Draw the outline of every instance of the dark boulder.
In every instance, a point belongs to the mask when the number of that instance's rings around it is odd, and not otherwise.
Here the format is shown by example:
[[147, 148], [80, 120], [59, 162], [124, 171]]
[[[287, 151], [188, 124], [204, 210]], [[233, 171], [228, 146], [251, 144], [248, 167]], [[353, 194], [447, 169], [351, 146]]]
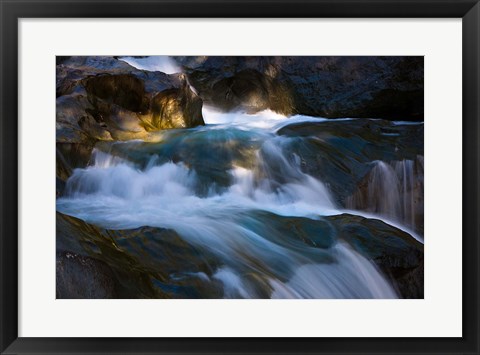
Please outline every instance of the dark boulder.
[[[188, 128], [204, 124], [202, 114], [202, 100], [191, 90], [182, 74], [167, 75], [161, 72], [150, 72], [139, 70], [120, 60], [113, 57], [76, 57], [57, 58], [56, 95], [57, 93], [56, 116], [57, 142], [68, 143], [89, 143], [93, 141], [143, 139], [148, 140], [150, 131], [171, 128]], [[150, 119], [159, 117], [158, 112], [162, 112], [162, 121], [169, 124], [155, 124]], [[168, 97], [168, 100], [160, 100], [161, 97]]]
[[380, 118], [396, 120], [423, 120], [423, 84], [424, 64], [423, 57], [378, 56], [366, 57], [345, 56], [341, 57], [324, 56], [314, 57], [309, 56], [301, 57], [284, 56], [280, 57], [261, 57], [205, 56], [203, 57], [174, 57], [184, 68], [190, 81], [204, 101], [223, 110], [241, 109], [250, 112], [254, 112], [268, 108], [287, 115], [296, 113], [329, 118], [350, 117]]
[[[117, 298], [220, 298], [222, 294], [221, 285], [214, 282], [210, 278], [219, 266], [214, 258], [206, 251], [201, 252], [179, 236], [175, 231], [161, 228], [144, 227], [128, 230], [113, 230], [103, 229], [79, 219], [57, 212], [56, 217], [57, 279], [61, 282], [57, 294], [63, 295], [63, 298], [93, 298], [97, 295], [111, 295]], [[75, 284], [77, 282], [87, 286], [87, 290], [81, 292]], [[93, 285], [99, 285], [98, 293], [91, 291]], [[64, 251], [68, 251], [69, 258]]]
[[56, 101], [56, 141], [59, 143], [68, 143], [72, 144], [81, 143], [83, 144], [97, 140], [112, 140], [111, 134], [102, 123], [97, 121], [91, 114], [94, 110], [94, 106], [88, 101], [87, 93], [80, 89], [71, 94], [58, 97]]
[[58, 142], [56, 145], [56, 196], [58, 197], [62, 196], [65, 188], [65, 184], [68, 178], [71, 176], [73, 169], [78, 168], [84, 168], [89, 164], [93, 147], [93, 143], [66, 143]]
[[[293, 94], [289, 87], [280, 81], [267, 75], [261, 73], [254, 69], [246, 69], [227, 77], [221, 78], [212, 85], [201, 86], [201, 96], [205, 99], [206, 103], [210, 104], [225, 111], [241, 110], [249, 113], [253, 113], [267, 109], [271, 109], [282, 114], [289, 115], [294, 113], [294, 109]], [[203, 73], [198, 75], [194, 72], [189, 78], [195, 85], [201, 82]]]
[[103, 262], [94, 258], [80, 255], [68, 251], [58, 253], [56, 261], [56, 299], [95, 299], [116, 298], [115, 287], [115, 281], [113, 273], [109, 266]]
[[146, 112], [148, 109], [148, 98], [146, 95], [144, 83], [142, 80], [131, 74], [118, 74], [114, 75], [108, 74], [105, 74], [92, 77], [87, 77], [82, 83], [88, 94], [93, 96], [92, 99], [99, 98], [134, 112]]

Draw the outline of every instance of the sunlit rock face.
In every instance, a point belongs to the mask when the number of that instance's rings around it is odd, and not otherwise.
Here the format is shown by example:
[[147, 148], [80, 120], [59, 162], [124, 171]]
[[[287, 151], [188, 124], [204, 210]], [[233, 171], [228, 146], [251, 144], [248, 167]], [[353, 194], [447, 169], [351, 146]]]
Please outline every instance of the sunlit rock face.
[[150, 131], [173, 128], [188, 128], [204, 124], [202, 114], [202, 101], [187, 85], [183, 74], [168, 75], [161, 72], [150, 72], [139, 70], [122, 61], [112, 57], [71, 57], [57, 59], [57, 103], [56, 107], [57, 125], [57, 142], [89, 144], [96, 141], [143, 139], [148, 140]]
[[228, 57], [203, 56], [201, 57], [174, 57], [183, 66], [191, 83], [205, 101], [212, 105], [227, 111], [238, 109], [254, 112], [268, 108], [280, 113], [289, 114], [295, 113], [329, 118], [350, 117], [381, 118], [385, 119], [423, 121], [423, 58], [419, 57]]
[[151, 99], [150, 110], [148, 114], [141, 117], [142, 124], [147, 131], [154, 131], [162, 129], [183, 128], [195, 127], [204, 124], [202, 114], [202, 100], [190, 89], [188, 85], [185, 85], [181, 88], [176, 88], [165, 90], [157, 94]]

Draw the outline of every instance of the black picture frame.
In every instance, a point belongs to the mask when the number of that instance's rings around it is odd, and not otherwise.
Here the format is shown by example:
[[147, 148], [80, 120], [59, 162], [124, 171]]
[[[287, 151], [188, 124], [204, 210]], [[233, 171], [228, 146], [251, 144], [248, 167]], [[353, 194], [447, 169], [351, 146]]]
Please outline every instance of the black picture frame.
[[[1, 134], [0, 245], [0, 350], [2, 354], [50, 353], [55, 354], [78, 353], [184, 353], [218, 353], [359, 354], [421, 354], [479, 354], [479, 256], [478, 180], [479, 174], [479, 108], [480, 94], [479, 65], [480, 5], [477, 0], [280, 0], [276, 1], [260, 0], [138, 0], [95, 1], [21, 0], [0, 0], [1, 24], [1, 109], [0, 130]], [[170, 17], [273, 17], [296, 18], [315, 17], [424, 18], [463, 18], [463, 155], [463, 262], [463, 337], [459, 338], [172, 338], [18, 338], [18, 331], [18, 160], [18, 22], [19, 18], [58, 18], [90, 18], [133, 17], [137, 18]]]

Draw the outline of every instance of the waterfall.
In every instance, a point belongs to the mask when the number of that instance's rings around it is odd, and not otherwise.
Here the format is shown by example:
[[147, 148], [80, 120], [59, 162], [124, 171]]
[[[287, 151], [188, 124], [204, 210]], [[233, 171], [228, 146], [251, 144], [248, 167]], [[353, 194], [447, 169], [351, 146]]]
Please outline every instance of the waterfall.
[[373, 167], [360, 184], [357, 190], [353, 195], [346, 199], [346, 207], [350, 209], [357, 209], [378, 214], [395, 221], [400, 222], [407, 227], [413, 230], [418, 230], [417, 214], [421, 214], [423, 221], [423, 156], [417, 156], [416, 160], [407, 160], [393, 161], [389, 163], [382, 161], [372, 161]]

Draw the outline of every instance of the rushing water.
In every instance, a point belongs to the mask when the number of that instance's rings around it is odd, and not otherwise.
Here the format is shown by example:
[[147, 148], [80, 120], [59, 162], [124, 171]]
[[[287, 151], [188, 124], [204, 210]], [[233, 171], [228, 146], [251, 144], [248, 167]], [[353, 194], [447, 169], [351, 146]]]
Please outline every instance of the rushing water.
[[[419, 156], [414, 160], [405, 159], [400, 161], [395, 161], [388, 163], [381, 161], [372, 161], [373, 168], [364, 181], [366, 188], [347, 199], [346, 204], [348, 208], [365, 210], [366, 211], [376, 213], [389, 219], [400, 223], [409, 229], [414, 230], [416, 224], [415, 205], [420, 201], [423, 194], [423, 156]], [[421, 237], [416, 236], [416, 238], [421, 240]], [[421, 206], [423, 210], [423, 203]]]
[[[76, 169], [67, 181], [65, 195], [57, 200], [57, 210], [109, 229], [129, 229], [147, 226], [173, 229], [190, 244], [215, 256], [222, 263], [212, 275], [203, 275], [204, 278], [222, 283], [225, 297], [259, 298], [257, 283], [245, 275], [256, 274], [272, 298], [394, 298], [398, 295], [373, 263], [356, 252], [347, 244], [338, 240], [322, 248], [303, 243], [294, 238], [277, 240], [269, 224], [282, 217], [302, 217], [317, 221], [323, 216], [335, 215], [343, 212], [323, 182], [302, 171], [300, 159], [290, 148], [290, 143], [297, 138], [279, 136], [275, 132], [287, 122], [285, 117], [269, 112], [263, 112], [256, 116], [237, 113], [223, 114], [204, 109], [207, 126], [193, 129], [164, 131], [156, 144], [136, 141], [101, 144], [94, 149], [90, 166], [84, 169]], [[371, 174], [378, 182], [378, 189], [382, 194], [399, 174], [408, 174], [409, 169], [396, 166], [387, 168], [379, 161]], [[385, 196], [384, 205], [379, 208], [380, 212], [388, 209], [399, 193], [397, 187]], [[287, 123], [303, 121], [324, 122], [323, 118], [293, 117]], [[409, 183], [408, 177], [401, 181], [405, 184]]]

